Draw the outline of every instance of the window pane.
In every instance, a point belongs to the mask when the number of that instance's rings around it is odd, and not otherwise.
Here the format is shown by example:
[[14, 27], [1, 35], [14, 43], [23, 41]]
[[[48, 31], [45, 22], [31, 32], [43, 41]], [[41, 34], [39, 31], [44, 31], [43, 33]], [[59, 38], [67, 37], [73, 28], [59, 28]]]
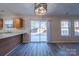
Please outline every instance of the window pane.
[[61, 27], [62, 29], [60, 30], [69, 30], [68, 27]]
[[69, 36], [69, 28], [70, 24], [69, 26], [69, 21], [61, 21], [61, 36]]
[[61, 21], [61, 27], [68, 27], [68, 23], [69, 25], [68, 21]]
[[4, 22], [6, 28], [12, 28], [13, 26], [13, 20], [8, 19], [7, 18]]
[[79, 36], [79, 21], [74, 21], [74, 32], [75, 36]]
[[74, 21], [74, 27], [79, 27], [79, 21]]
[[69, 31], [67, 30], [62, 30], [61, 35], [64, 36], [68, 36], [69, 35]]
[[5, 22], [3, 23], [8, 24], [13, 24], [13, 21], [11, 20], [5, 20]]
[[13, 24], [5, 24], [6, 26], [6, 28], [12, 28], [13, 26]]

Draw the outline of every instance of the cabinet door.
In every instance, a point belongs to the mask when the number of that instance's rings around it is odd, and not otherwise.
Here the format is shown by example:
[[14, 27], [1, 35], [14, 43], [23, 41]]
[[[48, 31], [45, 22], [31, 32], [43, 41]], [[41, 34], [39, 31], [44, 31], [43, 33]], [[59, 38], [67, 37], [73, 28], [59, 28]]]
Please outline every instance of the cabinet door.
[[0, 28], [3, 28], [3, 19], [0, 19]]
[[13, 19], [13, 27], [16, 28], [22, 28], [23, 26], [23, 20], [18, 18], [14, 18], [16, 19]]

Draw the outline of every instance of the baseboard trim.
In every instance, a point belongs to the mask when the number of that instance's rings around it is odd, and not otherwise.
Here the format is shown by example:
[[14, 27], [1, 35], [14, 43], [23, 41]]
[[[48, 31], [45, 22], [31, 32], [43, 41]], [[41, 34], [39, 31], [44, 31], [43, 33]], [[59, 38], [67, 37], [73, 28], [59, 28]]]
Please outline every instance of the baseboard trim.
[[22, 42], [26, 44], [27, 43], [79, 43], [79, 41], [57, 41], [45, 42], [32, 42], [26, 41], [28, 42]]
[[79, 41], [54, 41], [52, 42], [46, 42], [49, 43], [79, 43]]

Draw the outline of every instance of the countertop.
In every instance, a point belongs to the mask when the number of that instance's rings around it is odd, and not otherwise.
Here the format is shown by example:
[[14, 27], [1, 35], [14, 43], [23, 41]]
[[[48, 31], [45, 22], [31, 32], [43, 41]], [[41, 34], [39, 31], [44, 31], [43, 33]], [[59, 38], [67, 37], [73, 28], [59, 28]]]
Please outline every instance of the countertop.
[[7, 38], [13, 36], [23, 34], [27, 32], [24, 31], [20, 31], [18, 32], [14, 32], [8, 33], [0, 34], [0, 39]]

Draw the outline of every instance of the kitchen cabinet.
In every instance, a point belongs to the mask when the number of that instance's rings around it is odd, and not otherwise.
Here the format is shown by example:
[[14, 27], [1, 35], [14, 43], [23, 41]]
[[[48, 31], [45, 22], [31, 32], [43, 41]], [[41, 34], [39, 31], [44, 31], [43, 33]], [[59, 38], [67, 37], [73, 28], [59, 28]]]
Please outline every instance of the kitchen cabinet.
[[21, 35], [25, 33], [8, 33], [6, 34], [2, 35], [4, 34], [0, 34], [0, 56], [2, 56], [6, 55], [11, 51], [13, 51], [11, 50], [18, 46], [21, 42]]
[[13, 21], [13, 28], [17, 28], [18, 29], [23, 27], [23, 19], [21, 18], [14, 18]]
[[3, 27], [3, 19], [0, 19], [0, 29], [4, 28]]

